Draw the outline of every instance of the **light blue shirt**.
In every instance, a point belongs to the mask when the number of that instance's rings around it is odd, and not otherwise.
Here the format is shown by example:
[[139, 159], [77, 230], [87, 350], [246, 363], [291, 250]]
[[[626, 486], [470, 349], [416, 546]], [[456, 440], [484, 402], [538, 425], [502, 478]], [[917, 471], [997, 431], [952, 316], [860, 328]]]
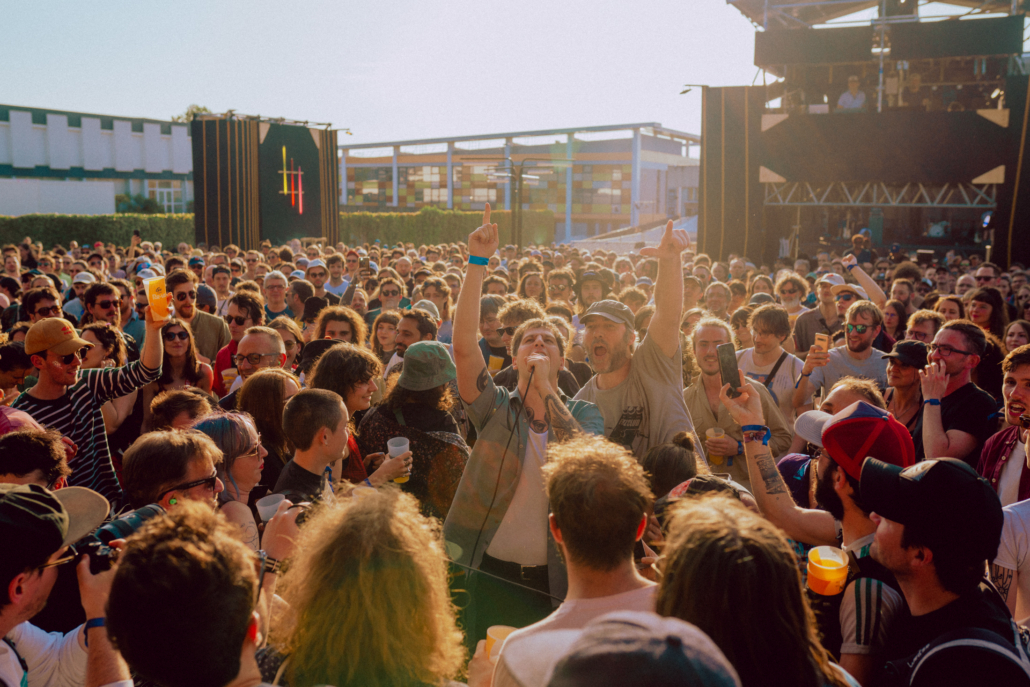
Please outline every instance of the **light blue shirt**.
[[837, 103], [837, 109], [864, 109], [866, 102], [866, 97], [864, 91], [859, 91], [857, 95], [853, 96], [849, 90], [841, 94]]

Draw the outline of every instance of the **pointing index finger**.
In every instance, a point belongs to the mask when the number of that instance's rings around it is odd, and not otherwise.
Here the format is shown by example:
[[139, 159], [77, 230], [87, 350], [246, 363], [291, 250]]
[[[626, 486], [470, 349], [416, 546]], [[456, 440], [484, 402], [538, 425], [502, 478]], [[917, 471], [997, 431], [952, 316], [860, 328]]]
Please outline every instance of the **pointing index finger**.
[[491, 208], [489, 203], [486, 203], [483, 215], [483, 225], [490, 225]]

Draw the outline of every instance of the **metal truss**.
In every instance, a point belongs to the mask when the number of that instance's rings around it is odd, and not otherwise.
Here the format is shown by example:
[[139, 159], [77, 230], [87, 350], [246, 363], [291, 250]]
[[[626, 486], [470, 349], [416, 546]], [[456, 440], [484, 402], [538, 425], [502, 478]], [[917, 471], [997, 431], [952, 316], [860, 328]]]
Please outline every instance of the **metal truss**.
[[803, 182], [782, 182], [778, 183], [765, 183], [764, 205], [769, 206], [885, 207], [922, 207], [996, 209], [997, 184], [924, 184], [920, 183], [890, 184], [879, 182], [856, 183], [836, 182], [826, 185]]

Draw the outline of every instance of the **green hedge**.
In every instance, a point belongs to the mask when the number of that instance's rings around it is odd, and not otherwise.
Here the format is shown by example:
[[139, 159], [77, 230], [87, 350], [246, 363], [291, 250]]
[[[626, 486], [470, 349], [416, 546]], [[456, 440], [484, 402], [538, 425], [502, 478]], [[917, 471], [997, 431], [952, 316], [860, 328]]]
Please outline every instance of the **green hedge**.
[[[103, 241], [122, 246], [128, 246], [133, 229], [139, 229], [143, 240], [162, 242], [164, 246], [173, 248], [180, 242], [195, 243], [194, 216], [190, 214], [159, 215], [155, 214], [76, 215], [34, 214], [14, 217], [0, 216], [0, 244], [17, 244], [27, 236], [49, 248], [57, 244], [67, 246], [72, 239], [83, 245]], [[428, 207], [415, 212], [355, 212], [341, 213], [340, 236], [344, 242], [350, 244], [380, 241], [386, 245], [409, 241], [417, 245], [466, 241], [468, 236], [482, 221], [482, 212], [454, 211]], [[524, 242], [528, 244], [550, 244], [554, 239], [555, 214], [546, 210], [523, 211], [522, 217]], [[492, 211], [491, 219], [498, 224], [501, 246], [511, 242], [512, 211]]]
[[[380, 241], [386, 246], [400, 242], [410, 242], [416, 245], [467, 241], [468, 236], [482, 222], [482, 212], [445, 210], [427, 206], [416, 213], [406, 212], [361, 212], [341, 213], [340, 239], [350, 244]], [[554, 239], [555, 215], [546, 209], [522, 212], [523, 240], [525, 244], [550, 244]], [[512, 211], [496, 210], [491, 213], [491, 221], [498, 223], [499, 241], [502, 246], [511, 242]]]
[[42, 243], [47, 250], [57, 244], [67, 246], [71, 240], [77, 240], [81, 246], [99, 241], [128, 247], [134, 229], [139, 229], [142, 239], [148, 241], [161, 241], [164, 246], [173, 249], [181, 242], [195, 243], [194, 218], [192, 214], [136, 214], [90, 215], [31, 214], [13, 217], [0, 215], [0, 244], [18, 244], [27, 236]]

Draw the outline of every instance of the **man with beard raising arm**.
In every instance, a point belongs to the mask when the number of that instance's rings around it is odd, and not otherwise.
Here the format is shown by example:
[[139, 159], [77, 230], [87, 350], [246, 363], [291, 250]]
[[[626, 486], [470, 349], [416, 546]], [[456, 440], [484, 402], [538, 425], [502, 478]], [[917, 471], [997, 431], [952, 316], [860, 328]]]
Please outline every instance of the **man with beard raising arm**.
[[767, 428], [759, 395], [741, 373], [741, 396], [730, 398], [726, 384], [719, 397], [743, 431], [745, 452], [753, 491], [762, 514], [794, 540], [813, 545], [841, 546], [849, 556], [849, 582], [841, 594], [822, 597], [809, 592], [823, 638], [823, 645], [860, 684], [868, 686], [882, 665], [888, 628], [903, 603], [898, 584], [886, 569], [868, 555], [877, 528], [862, 500], [859, 483], [862, 463], [867, 456], [877, 456], [905, 468], [915, 463], [914, 448], [908, 430], [885, 411], [860, 400], [832, 416], [821, 411], [810, 411], [800, 415], [795, 425], [797, 433], [819, 448], [816, 461], [816, 498], [822, 510], [800, 508], [793, 502], [768, 447], [771, 431]]
[[[651, 447], [670, 442], [675, 434], [681, 431], [693, 432], [693, 425], [683, 399], [683, 385], [679, 326], [683, 299], [681, 253], [689, 248], [689, 238], [684, 230], [674, 230], [670, 219], [658, 247], [642, 248], [639, 254], [658, 259], [658, 271], [655, 288], [655, 312], [643, 341], [635, 348], [634, 314], [626, 305], [613, 300], [603, 300], [593, 303], [580, 318], [585, 327], [584, 346], [589, 363], [595, 374], [574, 398], [596, 404], [604, 419], [605, 435], [611, 440], [624, 446], [641, 461]], [[700, 446], [695, 435], [695, 447]]]

